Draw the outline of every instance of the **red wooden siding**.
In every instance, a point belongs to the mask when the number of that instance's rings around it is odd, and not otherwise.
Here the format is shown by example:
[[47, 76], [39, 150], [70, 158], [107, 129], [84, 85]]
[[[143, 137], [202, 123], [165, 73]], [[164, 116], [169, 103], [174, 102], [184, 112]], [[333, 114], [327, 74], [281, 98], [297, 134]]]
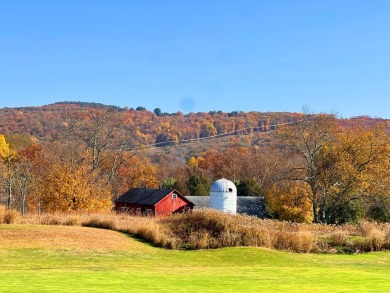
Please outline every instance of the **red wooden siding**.
[[[184, 210], [188, 209], [192, 209], [193, 205], [189, 205], [187, 201], [183, 198], [183, 196], [176, 192], [172, 192], [155, 205], [156, 209], [155, 208], [156, 214], [156, 215], [160, 216], [167, 215], [174, 213], [181, 212]], [[176, 198], [174, 198], [173, 194], [176, 194]]]

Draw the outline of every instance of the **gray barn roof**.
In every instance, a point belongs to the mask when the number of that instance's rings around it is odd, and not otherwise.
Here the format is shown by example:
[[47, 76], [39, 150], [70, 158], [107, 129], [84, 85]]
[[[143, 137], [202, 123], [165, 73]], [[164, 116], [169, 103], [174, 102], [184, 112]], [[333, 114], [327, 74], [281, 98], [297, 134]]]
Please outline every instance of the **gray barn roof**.
[[[244, 214], [252, 216], [256, 216], [260, 218], [267, 218], [268, 216], [265, 206], [263, 197], [245, 196], [237, 196], [237, 213]], [[195, 209], [200, 208], [210, 208], [210, 196], [187, 196], [186, 198], [195, 204]]]
[[171, 189], [159, 189], [139, 188], [132, 188], [114, 201], [120, 203], [134, 204], [147, 205], [152, 206], [156, 204], [169, 194], [175, 190]]

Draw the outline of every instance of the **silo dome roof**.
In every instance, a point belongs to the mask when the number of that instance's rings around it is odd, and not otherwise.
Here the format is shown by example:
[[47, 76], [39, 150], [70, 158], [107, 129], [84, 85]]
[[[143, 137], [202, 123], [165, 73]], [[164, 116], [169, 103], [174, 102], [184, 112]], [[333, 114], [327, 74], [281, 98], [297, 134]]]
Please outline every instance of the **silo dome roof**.
[[235, 184], [231, 181], [228, 180], [224, 178], [223, 178], [216, 181], [211, 185], [210, 192], [235, 192], [236, 194], [237, 190]]

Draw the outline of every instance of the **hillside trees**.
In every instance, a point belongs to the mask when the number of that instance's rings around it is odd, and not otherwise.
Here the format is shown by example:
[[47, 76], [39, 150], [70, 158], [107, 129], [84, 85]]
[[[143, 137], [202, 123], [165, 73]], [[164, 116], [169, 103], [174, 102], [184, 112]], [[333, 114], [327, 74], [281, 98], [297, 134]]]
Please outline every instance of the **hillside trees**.
[[178, 142], [182, 137], [182, 133], [173, 125], [167, 122], [164, 122], [159, 125], [156, 130], [156, 144], [163, 145], [165, 145], [165, 143], [178, 143]]
[[[233, 112], [229, 114], [220, 112], [161, 115], [148, 111], [141, 111], [73, 104], [62, 104], [30, 109], [0, 109], [0, 129], [7, 130], [6, 141], [0, 139], [1, 201], [23, 212], [37, 210], [42, 212], [55, 210], [57, 206], [62, 210], [93, 210], [84, 204], [94, 201], [92, 194], [110, 206], [109, 197], [115, 198], [131, 187], [147, 186], [176, 188], [184, 194], [208, 195], [207, 189], [211, 182], [224, 177], [236, 183], [239, 195], [264, 195], [274, 218], [298, 221], [311, 221], [329, 223], [340, 223], [357, 220], [361, 217], [390, 221], [388, 132], [389, 125], [382, 128], [377, 125], [384, 120], [364, 117], [353, 119], [337, 119], [331, 115], [284, 113]], [[239, 130], [240, 135], [226, 137], [222, 135]], [[202, 138], [222, 134], [217, 140]], [[278, 127], [274, 133], [275, 124], [294, 123]], [[158, 142], [158, 146], [152, 148], [144, 147]], [[57, 199], [62, 199], [63, 203], [54, 204]], [[195, 140], [184, 144], [181, 140]]]
[[269, 189], [276, 177], [276, 173], [281, 163], [276, 155], [275, 149], [265, 146], [261, 147], [261, 151], [255, 148], [241, 147], [234, 144], [221, 150], [211, 150], [204, 153], [198, 165], [207, 175], [212, 181], [222, 178], [227, 178], [237, 183], [238, 195], [263, 195]]
[[24, 214], [29, 210], [38, 212], [75, 211], [88, 211], [92, 212], [109, 211], [112, 205], [110, 188], [100, 176], [93, 170], [92, 165], [88, 164], [88, 152], [76, 142], [46, 143], [42, 145], [34, 144], [25, 147], [24, 144], [13, 146], [17, 149], [10, 149], [1, 136], [2, 149], [2, 159], [1, 169], [5, 190], [7, 207], [17, 209]]

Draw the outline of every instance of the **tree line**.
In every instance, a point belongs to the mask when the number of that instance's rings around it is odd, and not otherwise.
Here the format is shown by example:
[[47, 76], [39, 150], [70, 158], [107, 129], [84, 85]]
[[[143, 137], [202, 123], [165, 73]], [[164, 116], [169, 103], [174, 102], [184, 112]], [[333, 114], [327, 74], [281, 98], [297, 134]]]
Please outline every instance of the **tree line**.
[[[175, 188], [187, 195], [207, 195], [212, 182], [223, 177], [236, 182], [239, 196], [265, 196], [268, 212], [277, 219], [305, 222], [328, 223], [342, 223], [368, 219], [379, 221], [390, 221], [390, 162], [389, 125], [385, 123], [374, 123], [370, 125], [357, 120], [346, 125], [332, 115], [303, 114], [297, 123], [281, 125], [259, 144], [253, 139], [246, 140], [250, 135], [229, 138], [228, 143], [221, 144], [217, 141], [210, 147], [191, 151], [191, 144], [185, 154], [168, 151], [163, 152], [142, 147], [150, 141], [142, 138], [145, 134], [132, 124], [126, 125], [126, 121], [114, 111], [99, 108], [95, 110], [71, 115], [64, 120], [61, 131], [55, 134], [56, 139], [38, 140], [28, 135], [12, 134], [0, 135], [1, 179], [0, 201], [10, 208], [15, 208], [23, 212], [65, 212], [72, 211], [105, 212], [111, 209], [113, 200], [132, 187]], [[162, 123], [157, 130], [157, 135], [165, 135], [161, 140], [172, 139], [175, 134], [169, 126]], [[214, 116], [222, 113], [207, 114]]]

